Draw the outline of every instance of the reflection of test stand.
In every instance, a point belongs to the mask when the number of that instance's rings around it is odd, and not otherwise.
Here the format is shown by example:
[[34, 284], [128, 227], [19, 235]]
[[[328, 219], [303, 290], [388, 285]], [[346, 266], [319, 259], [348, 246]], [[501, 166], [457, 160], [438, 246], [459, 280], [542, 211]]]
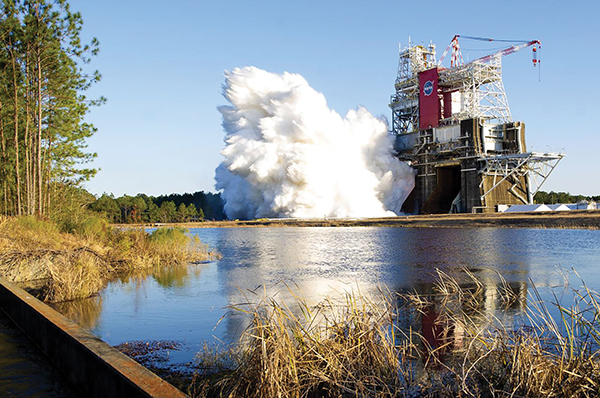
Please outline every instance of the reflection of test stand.
[[427, 306], [421, 315], [421, 331], [424, 342], [425, 349], [424, 352], [424, 359], [427, 363], [432, 355], [438, 360], [443, 361], [445, 352], [453, 345], [449, 338], [453, 334], [454, 326], [450, 324], [448, 329], [445, 329], [442, 324], [437, 321], [439, 317], [435, 309], [434, 305]]

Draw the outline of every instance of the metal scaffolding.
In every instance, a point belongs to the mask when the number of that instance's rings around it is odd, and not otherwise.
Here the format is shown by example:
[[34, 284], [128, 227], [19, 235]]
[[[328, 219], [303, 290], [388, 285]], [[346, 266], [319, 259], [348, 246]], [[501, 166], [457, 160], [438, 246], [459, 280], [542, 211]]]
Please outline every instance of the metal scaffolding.
[[419, 110], [419, 88], [418, 73], [430, 69], [438, 67], [439, 76], [439, 83], [442, 91], [451, 92], [457, 92], [460, 97], [460, 110], [444, 121], [444, 124], [456, 123], [461, 120], [472, 118], [480, 118], [491, 122], [504, 123], [511, 122], [512, 118], [502, 79], [502, 53], [497, 53], [466, 64], [461, 63], [450, 68], [439, 67], [436, 61], [435, 45], [431, 44], [427, 47], [419, 46], [409, 46], [400, 50], [397, 76], [395, 84], [395, 93], [391, 96], [389, 106], [392, 110], [392, 121], [391, 132], [395, 134], [411, 133], [418, 130]]
[[[527, 153], [499, 156], [488, 156], [478, 159], [484, 164], [480, 170], [480, 174], [485, 177], [493, 177], [492, 187], [480, 196], [485, 208], [486, 206], [485, 198], [490, 194], [505, 181], [512, 181], [509, 191], [519, 198], [525, 204], [533, 204], [533, 198], [551, 173], [560, 161], [566, 155], [561, 153], [546, 153], [530, 152]], [[527, 198], [521, 197], [519, 193], [513, 190], [523, 181], [524, 177], [527, 182]], [[479, 187], [483, 189], [485, 178], [482, 178]]]
[[418, 73], [432, 68], [436, 67], [435, 50], [435, 45], [431, 44], [427, 47], [418, 45], [413, 47], [409, 42], [409, 46], [400, 50], [397, 77], [395, 83], [395, 94], [391, 96], [389, 107], [392, 109], [392, 132], [396, 134], [409, 133], [418, 130], [419, 106], [419, 88]]
[[461, 111], [453, 114], [451, 118], [454, 122], [471, 118], [480, 118], [490, 122], [507, 123], [512, 121], [510, 110], [502, 79], [502, 68], [500, 55], [496, 55], [485, 62], [477, 61], [449, 69], [440, 69], [440, 86], [447, 91], [457, 91], [461, 99]]
[[[467, 63], [463, 62], [457, 35], [437, 62], [435, 46], [409, 45], [399, 51], [398, 71], [389, 106], [392, 111], [391, 133], [397, 136], [395, 146], [400, 158], [411, 162], [416, 171], [415, 203], [418, 211], [445, 212], [449, 209], [469, 212], [476, 208], [491, 212], [499, 204], [532, 204], [534, 196], [565, 154], [526, 152], [524, 122], [513, 122], [502, 78], [502, 57], [533, 46], [533, 66], [538, 65], [537, 52], [539, 41], [524, 41]], [[451, 48], [452, 60], [449, 68], [442, 66], [442, 61]], [[463, 37], [465, 39], [508, 42], [489, 38]]]

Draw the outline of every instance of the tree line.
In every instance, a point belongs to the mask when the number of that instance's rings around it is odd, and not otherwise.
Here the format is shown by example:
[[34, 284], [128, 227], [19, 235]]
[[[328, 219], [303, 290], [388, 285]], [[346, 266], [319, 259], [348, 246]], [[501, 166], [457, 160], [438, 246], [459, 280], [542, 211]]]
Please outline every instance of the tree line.
[[4, 0], [0, 7], [0, 213], [8, 215], [29, 215], [50, 216], [66, 187], [75, 187], [95, 174], [96, 170], [81, 166], [95, 158], [95, 153], [85, 153], [85, 140], [95, 132], [94, 126], [83, 121], [90, 107], [101, 104], [105, 99], [89, 100], [82, 93], [101, 78], [97, 71], [87, 74], [83, 68], [97, 52], [99, 43], [95, 38], [88, 44], [83, 44], [80, 37], [82, 18], [80, 14], [71, 12], [66, 0]]
[[535, 194], [534, 199], [535, 203], [540, 204], [557, 204], [578, 203], [582, 201], [595, 202], [600, 202], [600, 195], [592, 196], [576, 195], [572, 195], [567, 192], [556, 192], [552, 191], [548, 192], [543, 191], [539, 191]]
[[116, 198], [112, 195], [104, 194], [88, 205], [88, 209], [100, 214], [112, 223], [155, 223], [188, 222], [202, 221], [206, 219], [217, 220], [224, 219], [222, 199], [219, 194], [207, 193], [200, 191], [193, 194], [173, 194], [154, 197], [143, 194], [132, 196], [126, 195]]

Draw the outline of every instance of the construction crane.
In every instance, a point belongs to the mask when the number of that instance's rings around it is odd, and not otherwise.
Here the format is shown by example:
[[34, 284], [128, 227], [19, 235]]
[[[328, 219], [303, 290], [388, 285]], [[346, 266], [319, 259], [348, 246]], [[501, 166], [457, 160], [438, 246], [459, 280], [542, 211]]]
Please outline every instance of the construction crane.
[[533, 54], [532, 58], [533, 66], [535, 67], [541, 62], [538, 58], [538, 51], [541, 47], [541, 42], [538, 40], [525, 41], [527, 40], [509, 40], [467, 36], [455, 35], [440, 58], [437, 66], [441, 66], [443, 61], [451, 48], [451, 67], [456, 67], [464, 65], [464, 63], [458, 40], [459, 37], [471, 40], [489, 42], [494, 42], [515, 43], [515, 44], [491, 54], [478, 58], [468, 63], [480, 62], [486, 63], [498, 56], [504, 56], [515, 53], [527, 47], [533, 46]]

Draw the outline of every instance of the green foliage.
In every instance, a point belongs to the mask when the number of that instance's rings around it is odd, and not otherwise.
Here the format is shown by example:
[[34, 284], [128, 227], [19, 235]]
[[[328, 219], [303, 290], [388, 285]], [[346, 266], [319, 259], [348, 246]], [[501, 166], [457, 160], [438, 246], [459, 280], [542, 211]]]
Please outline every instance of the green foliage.
[[155, 203], [151, 202], [147, 205], [146, 213], [144, 219], [145, 222], [156, 222], [158, 221], [160, 216], [160, 212], [159, 208]]
[[110, 222], [114, 223], [120, 221], [121, 217], [121, 211], [116, 201], [112, 195], [108, 195], [105, 193], [99, 198], [93, 202], [88, 206], [89, 210], [94, 212], [99, 213]]
[[162, 245], [187, 245], [190, 241], [190, 237], [187, 235], [188, 231], [187, 229], [179, 227], [174, 227], [172, 228], [161, 228], [157, 229], [151, 233], [150, 237], [150, 241], [155, 244]]
[[539, 191], [535, 194], [534, 199], [535, 203], [540, 204], [558, 204], [577, 203], [583, 201], [592, 201], [596, 202], [600, 201], [600, 195], [592, 196], [576, 195], [572, 195], [567, 192], [556, 192], [552, 191], [548, 192], [543, 191]]
[[135, 241], [132, 237], [132, 233], [117, 233], [113, 238], [114, 245], [117, 252], [121, 255], [125, 257], [130, 257], [132, 254], [132, 250]]
[[112, 195], [103, 194], [101, 197], [89, 204], [88, 209], [100, 214], [112, 223], [161, 223], [184, 222], [195, 222], [204, 220], [206, 214], [219, 215], [215, 219], [223, 219], [223, 204], [219, 194], [197, 192], [192, 194], [161, 196], [155, 198], [144, 194], [139, 194], [134, 197], [126, 195], [115, 199]]
[[[186, 217], [186, 221], [193, 221], [198, 219], [202, 219], [204, 214], [201, 208], [199, 212], [198, 210], [194, 204], [189, 204], [187, 208]], [[200, 214], [202, 215], [200, 218]]]
[[199, 191], [192, 194], [188, 193], [182, 194], [178, 194], [162, 195], [156, 198], [155, 201], [158, 205], [165, 201], [173, 201], [177, 207], [182, 203], [188, 205], [193, 204], [199, 212], [198, 216], [200, 220], [205, 219], [222, 220], [226, 218], [223, 209], [223, 202], [219, 193], [206, 193], [202, 191]]
[[86, 238], [101, 241], [105, 241], [109, 232], [110, 232], [110, 228], [107, 221], [104, 219], [96, 217], [90, 217], [78, 226], [76, 232], [80, 235]]
[[53, 235], [58, 234], [59, 230], [58, 226], [54, 223], [39, 218], [34, 216], [24, 216], [17, 219], [17, 225], [27, 230], [43, 235]]
[[177, 212], [176, 206], [173, 202], [169, 201], [165, 202], [164, 202], [160, 205], [159, 212], [159, 218], [161, 222], [165, 223], [174, 221], [176, 218], [176, 210]]
[[90, 213], [87, 208], [89, 204], [95, 201], [95, 197], [84, 189], [73, 185], [57, 184], [51, 184], [51, 190], [54, 201], [52, 205], [48, 209], [48, 217], [58, 225], [61, 231], [72, 232], [76, 230], [77, 226], [90, 217]]
[[178, 222], [182, 222], [186, 221], [187, 217], [187, 208], [185, 204], [183, 203], [181, 203], [177, 209], [177, 212], [176, 219]]

